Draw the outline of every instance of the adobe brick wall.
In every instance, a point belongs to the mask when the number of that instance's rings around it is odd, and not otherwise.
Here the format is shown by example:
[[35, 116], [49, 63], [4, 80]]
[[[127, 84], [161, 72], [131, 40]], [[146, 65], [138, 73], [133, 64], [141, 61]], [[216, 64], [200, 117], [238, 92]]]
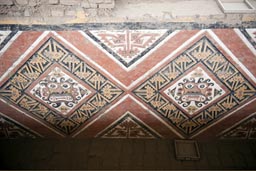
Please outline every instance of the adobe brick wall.
[[56, 22], [58, 23], [76, 22], [76, 19], [92, 18], [99, 15], [103, 16], [107, 16], [111, 14], [111, 9], [113, 9], [115, 5], [115, 0], [0, 0], [0, 16], [3, 23], [5, 19], [7, 24], [9, 20], [14, 22], [11, 23], [18, 23], [28, 19], [32, 20], [31, 23], [44, 23], [44, 21], [52, 23]]
[[[41, 24], [49, 25], [58, 24], [89, 23], [112, 23], [135, 22], [185, 22], [190, 23], [192, 22], [202, 24], [215, 24], [222, 23], [236, 25], [236, 28], [240, 26], [242, 22], [255, 22], [256, 18], [256, 13], [246, 14], [247, 13], [224, 14], [219, 8], [215, 0], [201, 0], [193, 1], [186, 0], [174, 1], [170, 0], [165, 3], [161, 1], [149, 0], [0, 0], [0, 24], [26, 24], [24, 25]], [[256, 0], [250, 0], [255, 5], [256, 7]]]

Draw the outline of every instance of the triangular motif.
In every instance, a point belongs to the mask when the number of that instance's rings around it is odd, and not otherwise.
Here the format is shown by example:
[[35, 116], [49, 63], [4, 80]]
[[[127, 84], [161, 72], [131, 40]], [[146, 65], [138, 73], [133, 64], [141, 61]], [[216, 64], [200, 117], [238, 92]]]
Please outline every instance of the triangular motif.
[[0, 31], [0, 50], [4, 49], [3, 48], [9, 41], [17, 32], [18, 31]]
[[117, 62], [128, 68], [139, 60], [145, 56], [151, 51], [162, 41], [170, 34], [167, 30], [93, 30], [85, 32], [93, 39], [93, 42], [96, 42], [109, 55]]
[[256, 28], [249, 28], [247, 29], [241, 29], [240, 28], [241, 34], [242, 32], [245, 37], [250, 43], [253, 47], [255, 50], [256, 48]]
[[246, 29], [247, 32], [255, 43], [256, 41], [256, 29], [254, 28], [252, 29]]
[[100, 134], [99, 137], [104, 138], [151, 138], [159, 138], [159, 136], [151, 130], [143, 123], [134, 117], [131, 113], [127, 112], [127, 113], [115, 122], [109, 127]]
[[0, 44], [6, 39], [11, 32], [12, 31], [0, 31]]
[[21, 138], [36, 138], [37, 136], [26, 129], [20, 125], [8, 118], [3, 116], [0, 116], [0, 139], [4, 139], [8, 138], [12, 139]]
[[232, 128], [227, 131], [224, 131], [224, 134], [221, 135], [221, 139], [256, 139], [256, 115], [254, 115], [240, 122], [239, 124]]

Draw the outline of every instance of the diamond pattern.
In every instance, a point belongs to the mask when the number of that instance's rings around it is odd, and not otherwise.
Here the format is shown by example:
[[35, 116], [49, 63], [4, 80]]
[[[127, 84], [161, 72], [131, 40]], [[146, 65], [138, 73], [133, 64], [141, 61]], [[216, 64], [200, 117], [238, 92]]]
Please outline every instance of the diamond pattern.
[[55, 110], [61, 114], [65, 115], [69, 113], [72, 109], [78, 105], [78, 103], [84, 99], [92, 93], [91, 91], [86, 88], [81, 84], [80, 84], [72, 78], [63, 72], [59, 67], [55, 67], [55, 68], [49, 70], [52, 70], [47, 76], [41, 79], [39, 79], [40, 81], [31, 89], [29, 93], [39, 99], [42, 100], [45, 105], [49, 105], [51, 109]]
[[[255, 111], [256, 83], [256, 71], [253, 65], [256, 61], [254, 53], [254, 28], [234, 29], [202, 30], [181, 30], [171, 31], [167, 28], [161, 29], [147, 29], [143, 27], [139, 30], [131, 29], [115, 30], [114, 28], [103, 27], [95, 30], [75, 31], [0, 31], [0, 113], [7, 117], [3, 120], [8, 129], [4, 125], [2, 130], [8, 134], [0, 133], [5, 138], [12, 138], [14, 134], [18, 137], [35, 137], [39, 135], [43, 137], [116, 138], [191, 138], [206, 139], [239, 137], [252, 140], [254, 134], [251, 128], [254, 119], [246, 121]], [[236, 124], [238, 120], [243, 122]]]
[[[256, 90], [248, 80], [247, 81], [241, 72], [233, 65], [228, 60], [214, 45], [207, 37], [203, 37], [203, 38], [190, 47], [184, 52], [178, 56], [139, 86], [133, 91], [135, 95], [141, 99], [146, 104], [153, 108], [155, 112], [167, 119], [169, 123], [188, 136], [192, 135], [199, 130], [204, 128], [220, 118], [228, 112], [236, 107], [246, 100], [255, 96]], [[206, 91], [199, 90], [201, 86], [210, 88]], [[221, 96], [223, 98], [219, 101], [212, 102], [216, 99], [220, 98]], [[203, 107], [206, 110], [200, 111]], [[207, 84], [200, 85], [204, 82]], [[199, 112], [195, 116], [195, 112]], [[208, 68], [207, 70], [201, 68]], [[200, 72], [198, 74], [198, 68]]]
[[[16, 71], [8, 81], [4, 83], [0, 90], [0, 95], [4, 97], [7, 100], [12, 102], [28, 112], [66, 134], [70, 134], [73, 132], [86, 121], [121, 95], [124, 92], [100, 73], [91, 67], [76, 56], [51, 37], [45, 43], [38, 51], [29, 58], [21, 68]], [[64, 73], [64, 67], [66, 71]], [[89, 108], [84, 106], [90, 106]]]
[[190, 115], [192, 115], [206, 106], [218, 98], [225, 94], [225, 92], [206, 72], [200, 67], [198, 67], [195, 69], [187, 75], [186, 75], [179, 80], [164, 91], [164, 92], [167, 96], [171, 98], [172, 101], [176, 102], [177, 106], [186, 112]]

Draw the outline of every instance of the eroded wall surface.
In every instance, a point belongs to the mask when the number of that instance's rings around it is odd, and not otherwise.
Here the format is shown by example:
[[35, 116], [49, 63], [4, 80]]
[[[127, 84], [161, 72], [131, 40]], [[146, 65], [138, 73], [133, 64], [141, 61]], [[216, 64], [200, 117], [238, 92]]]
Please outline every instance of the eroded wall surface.
[[[36, 24], [56, 24], [83, 23], [104, 23], [137, 22], [194, 22], [202, 24], [213, 24], [222, 23], [236, 25], [237, 27], [244, 22], [248, 22], [255, 21], [256, 15], [255, 13], [243, 13], [239, 12], [229, 13], [224, 13], [220, 8], [215, 0], [198, 0], [194, 1], [186, 0], [161, 0], [157, 1], [153, 0], [0, 0], [0, 24], [25, 24], [29, 25]], [[256, 0], [249, 0], [250, 3], [256, 8]]]

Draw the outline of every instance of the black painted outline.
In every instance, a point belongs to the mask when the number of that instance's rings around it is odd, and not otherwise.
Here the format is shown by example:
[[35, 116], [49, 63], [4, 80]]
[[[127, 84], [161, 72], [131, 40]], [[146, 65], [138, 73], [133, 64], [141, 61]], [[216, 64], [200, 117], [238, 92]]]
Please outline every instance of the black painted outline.
[[[105, 138], [101, 136], [103, 136], [110, 131], [115, 127], [121, 123], [128, 118], [130, 118], [137, 124], [143, 128], [147, 131], [153, 136], [155, 137], [153, 138], [159, 139], [160, 137], [146, 126], [140, 121], [131, 115], [129, 111], [128, 113], [123, 116], [116, 121], [115, 121], [113, 125], [112, 125], [106, 129], [96, 137]], [[138, 139], [136, 138], [129, 138], [132, 139]], [[106, 139], [108, 139], [107, 136]]]
[[90, 30], [86, 30], [85, 32], [91, 39], [97, 43], [106, 51], [120, 62], [127, 68], [128, 68], [135, 63], [140, 59], [143, 57], [158, 45], [168, 37], [172, 32], [173, 31], [168, 30], [159, 38], [149, 47], [147, 48], [143, 51], [137, 55], [136, 56], [134, 59], [127, 63], [127, 62], [122, 59], [119, 55], [112, 50], [106, 45], [91, 33]]
[[7, 24], [0, 24], [0, 30], [14, 30], [27, 31], [31, 30], [36, 31], [47, 31], [52, 30], [54, 31], [83, 30], [112, 29], [117, 29], [121, 30], [126, 29], [132, 29], [130, 30], [137, 29], [168, 29], [173, 31], [176, 30], [182, 30], [187, 29], [185, 30], [202, 29], [214, 29], [237, 28], [256, 28], [256, 21], [251, 21], [249, 22], [244, 22], [233, 24], [229, 24], [222, 22], [216, 22], [207, 24], [195, 22], [127, 22], [113, 23], [115, 22], [109, 23], [91, 23], [71, 24], [49, 25], [45, 25], [35, 24], [31, 25]]
[[247, 29], [239, 29], [246, 38], [251, 44], [254, 48], [255, 50], [256, 48], [256, 43], [253, 39], [248, 33], [246, 30]]
[[[50, 37], [25, 61], [23, 61], [23, 64], [10, 76], [8, 80], [4, 82], [0, 87], [0, 91], [2, 91], [1, 90], [7, 86], [10, 81], [9, 80], [13, 78], [17, 73], [19, 71], [34, 57], [34, 55], [41, 51], [44, 47], [50, 40], [50, 42], [54, 41], [56, 43], [65, 50], [68, 51], [66, 55], [62, 57], [62, 59], [66, 58], [69, 54], [71, 54], [81, 62], [83, 62], [88, 66], [94, 70], [96, 75], [98, 73], [100, 75], [108, 82], [108, 81], [113, 84], [116, 88], [120, 89], [120, 95], [116, 96], [114, 100], [109, 103], [108, 101], [103, 107], [102, 107], [92, 116], [82, 123], [78, 123], [74, 121], [72, 119], [74, 112], [66, 117], [53, 110], [35, 98], [33, 98], [29, 93], [28, 95], [25, 91], [30, 87], [34, 80], [30, 83], [21, 91], [22, 95], [16, 100], [16, 102], [11, 101], [10, 99], [2, 96], [0, 92], [0, 97], [0, 98], [5, 99], [9, 102], [18, 107], [24, 110], [34, 117], [38, 118], [40, 121], [45, 122], [50, 126], [63, 133], [66, 135], [69, 135], [73, 133], [87, 121], [91, 119], [92, 117], [96, 115], [101, 111], [108, 106], [115, 100], [122, 96], [124, 94], [124, 90], [122, 89], [112, 81], [106, 77], [96, 69], [90, 65], [81, 58], [74, 53], [56, 40], [52, 37]], [[24, 95], [29, 97], [48, 109], [49, 109], [49, 112], [43, 117], [38, 116], [38, 114], [33, 113], [19, 105], [19, 102]], [[63, 122], [65, 119], [69, 119], [69, 121], [77, 123], [77, 126], [71, 131], [66, 132], [62, 129], [60, 129], [59, 124]], [[91, 86], [90, 84], [86, 83], [84, 79], [80, 79], [77, 75], [68, 70], [67, 68], [63, 66], [65, 64], [60, 64], [61, 66], [65, 68], [65, 70], [71, 73], [77, 79], [78, 79], [86, 84], [95, 91], [95, 94], [90, 97], [92, 98], [87, 99], [86, 103], [87, 102], [93, 98], [94, 96], [100, 92], [102, 88], [98, 90]], [[49, 123], [46, 119], [50, 114], [57, 116], [62, 119], [55, 125]], [[50, 64], [50, 65], [45, 68], [44, 72], [39, 75], [38, 78], [53, 65], [56, 63], [60, 62], [60, 60], [56, 61], [52, 61], [51, 59], [47, 58], [47, 59]], [[81, 103], [79, 107], [78, 105], [76, 108], [78, 111], [80, 108], [84, 103]]]
[[[173, 125], [175, 129], [184, 134], [184, 135], [189, 137], [196, 134], [198, 131], [202, 130], [205, 126], [206, 125], [202, 125], [192, 131], [191, 133], [185, 132], [179, 127], [181, 125], [188, 120], [193, 121], [192, 119], [197, 117], [200, 112], [197, 114], [192, 116], [189, 116], [180, 109], [180, 107], [173, 103], [172, 104], [176, 107], [178, 111], [180, 111], [185, 114], [185, 116], [189, 119], [187, 119], [183, 122], [179, 123], [179, 125], [175, 123], [174, 123], [168, 118], [161, 113], [153, 106], [149, 103], [148, 103], [143, 99], [139, 96], [137, 95], [136, 91], [143, 85], [147, 83], [151, 79], [165, 68], [172, 62], [176, 59], [172, 59], [172, 60], [152, 74], [149, 78], [144, 81], [132, 90], [132, 93], [138, 98], [143, 101], [143, 103], [148, 105], [149, 106], [158, 114], [163, 118], [168, 121], [169, 124]], [[185, 49], [183, 53], [179, 54], [178, 56], [185, 54], [186, 54], [186, 50], [187, 51], [195, 46], [201, 41], [205, 39], [210, 43], [216, 51], [223, 55], [224, 58], [228, 61], [229, 61], [225, 55], [210, 41], [208, 37], [204, 36], [203, 37], [192, 45]], [[231, 92], [223, 97], [223, 99], [227, 97], [228, 96], [234, 96], [234, 91], [233, 91], [221, 80], [220, 79], [215, 73], [211, 73]], [[229, 111], [233, 110], [239, 106], [246, 101], [248, 101], [254, 97], [256, 96], [256, 92], [251, 96], [249, 98], [242, 101], [237, 100], [237, 98], [235, 98], [237, 101], [236, 105], [229, 110]], [[241, 75], [248, 83], [250, 85], [255, 89], [256, 89], [256, 87], [248, 80], [246, 78], [237, 68], [235, 65], [230, 62], [229, 62]], [[218, 120], [224, 116], [227, 112], [225, 112], [218, 118], [214, 119], [207, 123], [207, 125], [210, 125]], [[204, 64], [202, 60], [197, 60], [197, 63], [192, 66], [190, 67], [192, 67], [200, 63], [206, 67], [207, 69], [211, 71], [206, 64]], [[169, 82], [168, 84], [157, 91], [157, 94], [162, 94], [159, 92], [172, 82]], [[179, 80], [182, 75], [183, 74], [179, 74], [179, 76], [174, 80]], [[218, 102], [214, 102], [216, 103], [212, 103], [209, 107], [213, 106], [218, 104]]]
[[256, 136], [255, 138], [251, 138], [247, 137], [246, 138], [240, 137], [233, 137], [229, 135], [232, 135], [232, 132], [235, 133], [237, 128], [242, 126], [246, 123], [248, 124], [247, 122], [254, 118], [256, 119], [256, 115], [254, 113], [253, 115], [248, 117], [248, 118], [241, 122], [237, 125], [230, 128], [229, 128], [222, 133], [222, 134], [218, 136], [220, 139], [224, 139], [228, 140], [229, 138], [229, 140], [234, 139], [232, 140], [237, 139], [248, 139], [246, 140], [256, 139]]
[[[7, 136], [9, 137], [1, 138], [0, 136], [0, 139], [5, 139], [5, 138], [9, 139], [13, 139], [20, 138], [18, 139], [25, 138], [38, 138], [38, 135], [37, 135], [26, 128], [17, 123], [17, 122], [10, 119], [0, 114], [0, 119], [2, 118], [6, 121], [13, 126], [13, 125], [17, 127], [21, 130], [22, 130], [22, 132], [26, 135], [28, 136], [22, 137], [18, 137], [14, 138]], [[0, 128], [2, 127], [0, 122]], [[3, 129], [4, 131], [4, 128]]]
[[16, 30], [14, 31], [12, 31], [4, 40], [0, 45], [0, 52], [4, 47], [13, 37], [18, 31]]

